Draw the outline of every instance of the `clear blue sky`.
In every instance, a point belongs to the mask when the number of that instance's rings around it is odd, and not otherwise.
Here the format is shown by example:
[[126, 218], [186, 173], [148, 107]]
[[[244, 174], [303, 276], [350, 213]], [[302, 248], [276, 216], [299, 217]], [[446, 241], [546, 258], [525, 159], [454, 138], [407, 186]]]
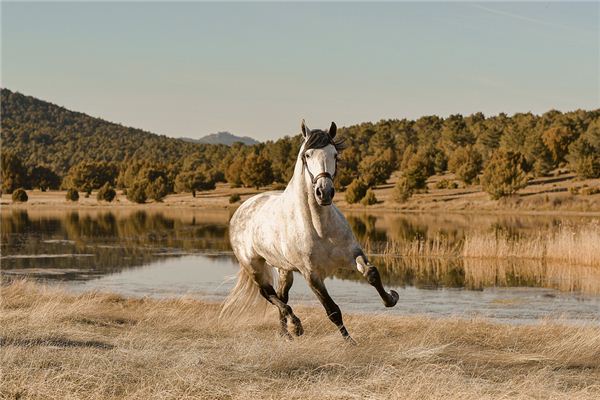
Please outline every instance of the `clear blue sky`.
[[564, 110], [600, 108], [599, 65], [599, 3], [247, 3], [2, 3], [2, 86], [105, 119], [167, 135], [197, 137], [223, 130], [264, 140], [298, 132], [301, 117], [312, 127], [326, 127], [332, 119], [340, 125], [391, 118], [413, 118], [429, 114], [523, 112], [541, 113], [553, 108]]

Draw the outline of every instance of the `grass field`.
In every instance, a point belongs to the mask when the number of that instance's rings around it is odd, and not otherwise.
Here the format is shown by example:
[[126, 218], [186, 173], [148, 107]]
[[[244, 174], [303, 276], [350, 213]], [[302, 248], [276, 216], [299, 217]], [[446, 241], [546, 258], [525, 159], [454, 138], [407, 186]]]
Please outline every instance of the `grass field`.
[[218, 306], [188, 299], [157, 300], [124, 298], [116, 295], [92, 293], [74, 295], [28, 282], [18, 281], [3, 286], [0, 325], [2, 339], [0, 396], [5, 399], [189, 399], [193, 398], [240, 399], [268, 398], [327, 399], [476, 399], [499, 398], [522, 399], [596, 399], [600, 397], [600, 326], [567, 326], [558, 321], [541, 321], [535, 325], [517, 326], [491, 323], [483, 320], [433, 319], [422, 317], [389, 317], [382, 315], [346, 315], [347, 325], [359, 345], [353, 346], [345, 344], [321, 310], [297, 307], [297, 312], [304, 322], [306, 335], [289, 343], [276, 335], [276, 316], [231, 324], [217, 322]]

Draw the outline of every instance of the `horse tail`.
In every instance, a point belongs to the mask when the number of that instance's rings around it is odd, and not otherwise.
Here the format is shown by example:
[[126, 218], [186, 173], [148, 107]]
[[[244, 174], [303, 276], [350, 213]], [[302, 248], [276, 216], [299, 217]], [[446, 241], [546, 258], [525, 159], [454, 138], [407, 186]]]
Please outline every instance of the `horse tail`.
[[[264, 314], [267, 308], [268, 303], [266, 299], [261, 295], [259, 287], [254, 278], [244, 267], [240, 268], [235, 286], [223, 303], [219, 317], [221, 319], [236, 317], [246, 314]], [[272, 286], [272, 273], [267, 273], [264, 277]]]

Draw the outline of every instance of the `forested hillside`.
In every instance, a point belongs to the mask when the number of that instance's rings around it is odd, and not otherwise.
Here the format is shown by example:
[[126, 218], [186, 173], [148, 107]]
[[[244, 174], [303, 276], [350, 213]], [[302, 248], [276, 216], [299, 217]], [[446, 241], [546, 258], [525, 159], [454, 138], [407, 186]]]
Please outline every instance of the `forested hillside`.
[[[19, 187], [56, 188], [60, 186], [88, 192], [105, 185], [127, 188], [127, 194], [132, 200], [142, 202], [149, 198], [157, 200], [172, 192], [192, 192], [214, 188], [215, 182], [224, 181], [233, 186], [261, 186], [289, 181], [301, 141], [299, 135], [249, 146], [238, 144], [231, 146], [192, 143], [126, 127], [82, 114], [2, 88], [2, 189], [9, 192]], [[401, 176], [396, 188], [398, 202], [404, 201], [414, 193], [426, 189], [425, 182], [429, 176], [449, 171], [454, 173], [456, 180], [441, 185], [465, 185], [480, 184], [494, 198], [512, 194], [525, 185], [531, 177], [546, 175], [558, 167], [569, 169], [586, 178], [600, 177], [600, 110], [564, 112], [551, 110], [541, 115], [524, 113], [486, 117], [480, 113], [464, 116], [457, 114], [447, 117], [425, 116], [415, 120], [385, 120], [375, 123], [366, 123], [338, 129], [338, 137], [346, 139], [347, 149], [342, 153], [336, 180], [337, 188], [346, 189], [346, 197], [349, 202], [361, 201], [367, 194], [368, 188], [385, 182], [395, 170], [400, 170]]]
[[[194, 152], [206, 152], [207, 146], [188, 142], [113, 123], [81, 113], [68, 110], [62, 107], [28, 96], [2, 89], [1, 94], [2, 138], [3, 149], [12, 149], [21, 156], [24, 165], [47, 165], [60, 175], [66, 174], [71, 167], [83, 161], [111, 161], [120, 162], [131, 159], [142, 159], [154, 162], [175, 162]], [[209, 146], [210, 151], [215, 151], [217, 147]]]

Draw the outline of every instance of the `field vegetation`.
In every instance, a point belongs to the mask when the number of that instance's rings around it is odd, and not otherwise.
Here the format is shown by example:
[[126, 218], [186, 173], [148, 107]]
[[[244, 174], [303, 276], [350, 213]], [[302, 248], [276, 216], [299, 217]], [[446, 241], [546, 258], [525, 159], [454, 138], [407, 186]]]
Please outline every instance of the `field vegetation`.
[[2, 286], [0, 322], [2, 379], [0, 385], [0, 397], [8, 399], [180, 399], [203, 398], [226, 399], [280, 398], [301, 399], [391, 399], [453, 398], [470, 399], [502, 398], [521, 399], [597, 399], [600, 395], [600, 327], [593, 324], [575, 326], [548, 320], [529, 325], [497, 324], [478, 319], [433, 319], [419, 316], [399, 317], [380, 315], [348, 315], [345, 321], [359, 345], [346, 345], [320, 309], [297, 307], [298, 313], [305, 323], [305, 336], [289, 342], [277, 336], [277, 319], [274, 315], [233, 322], [218, 322], [219, 305], [184, 298], [160, 300], [124, 298], [113, 294], [91, 293], [72, 295], [60, 290], [22, 281], [16, 281]]

